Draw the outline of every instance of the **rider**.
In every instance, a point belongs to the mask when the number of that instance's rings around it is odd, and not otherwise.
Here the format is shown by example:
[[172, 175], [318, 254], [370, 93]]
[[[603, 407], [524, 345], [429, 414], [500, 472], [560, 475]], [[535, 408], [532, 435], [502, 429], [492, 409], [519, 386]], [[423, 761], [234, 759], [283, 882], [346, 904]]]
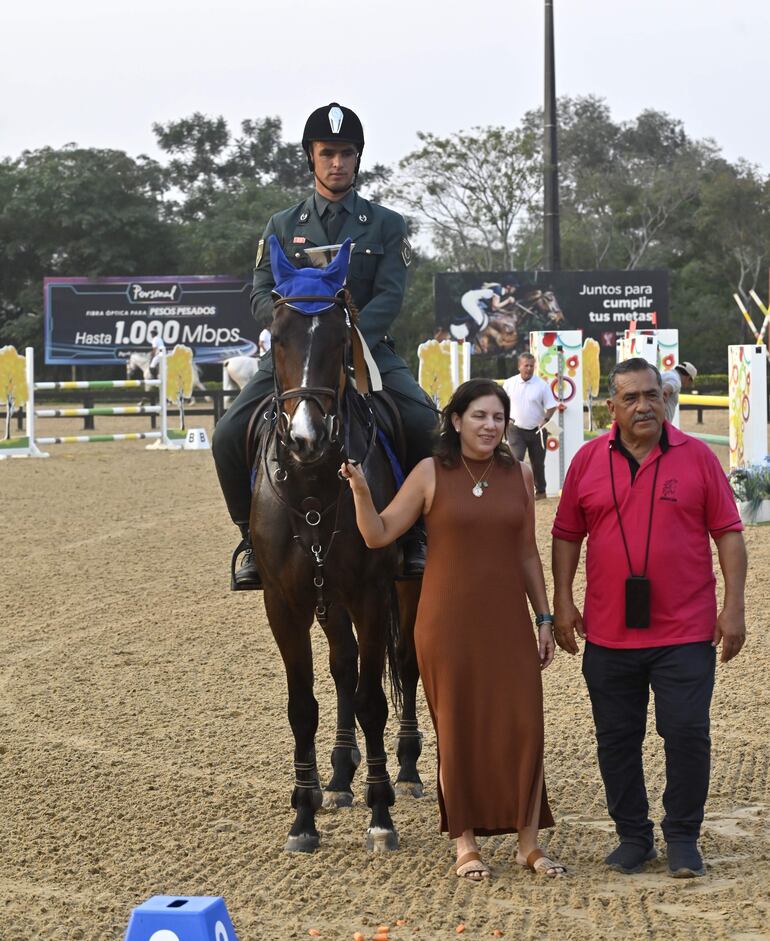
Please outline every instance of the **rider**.
[[[388, 332], [401, 309], [412, 253], [402, 215], [362, 198], [354, 189], [364, 143], [362, 123], [353, 111], [334, 102], [313, 111], [306, 122], [302, 142], [315, 183], [315, 192], [300, 203], [272, 216], [258, 245], [251, 298], [251, 311], [257, 321], [272, 320], [274, 282], [265, 245], [271, 233], [277, 237], [289, 259], [300, 268], [310, 264], [304, 249], [340, 243], [349, 237], [353, 244], [347, 287], [359, 312], [359, 326], [380, 371], [384, 388], [393, 396], [402, 418], [406, 443], [406, 472], [431, 453], [436, 422], [435, 408], [415, 380], [406, 363], [394, 351]], [[241, 531], [243, 560], [232, 581], [234, 590], [262, 588], [261, 581], [252, 554], [248, 531], [250, 504], [250, 475], [246, 457], [246, 436], [249, 419], [258, 402], [273, 391], [272, 356], [269, 352], [259, 360], [259, 370], [234, 401], [216, 427], [211, 445], [221, 485], [231, 517]], [[421, 576], [425, 557], [424, 538], [419, 528], [404, 544], [404, 576]]]

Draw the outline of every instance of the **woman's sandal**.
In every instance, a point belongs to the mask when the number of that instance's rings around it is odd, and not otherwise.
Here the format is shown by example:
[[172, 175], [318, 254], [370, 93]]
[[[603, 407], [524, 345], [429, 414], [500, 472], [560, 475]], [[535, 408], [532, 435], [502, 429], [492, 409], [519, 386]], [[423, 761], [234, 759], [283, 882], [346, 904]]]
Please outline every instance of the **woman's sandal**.
[[521, 854], [517, 853], [516, 860], [517, 864], [528, 869], [533, 873], [537, 875], [549, 878], [558, 878], [567, 874], [567, 869], [563, 864], [556, 862], [547, 856], [541, 848], [535, 848], [525, 859]]
[[474, 882], [479, 882], [490, 877], [490, 870], [482, 860], [479, 853], [471, 851], [464, 854], [457, 859], [455, 867], [455, 874], [460, 878], [464, 878]]

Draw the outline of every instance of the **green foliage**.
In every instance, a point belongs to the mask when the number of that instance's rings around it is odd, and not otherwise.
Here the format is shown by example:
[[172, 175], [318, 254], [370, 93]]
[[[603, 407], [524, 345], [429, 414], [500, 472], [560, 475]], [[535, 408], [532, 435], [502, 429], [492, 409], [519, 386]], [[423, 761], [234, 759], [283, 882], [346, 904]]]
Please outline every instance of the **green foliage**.
[[456, 268], [462, 270], [511, 268], [518, 226], [534, 211], [534, 199], [540, 187], [539, 135], [528, 130], [487, 127], [440, 138], [430, 133], [418, 133], [422, 146], [401, 160], [397, 177], [386, 192], [387, 198], [428, 225], [435, 248]]
[[612, 423], [612, 419], [608, 407], [603, 404], [597, 404], [595, 400], [592, 408], [593, 424], [594, 428], [599, 429], [604, 429], [609, 428]]
[[757, 465], [746, 468], [738, 468], [730, 472], [728, 479], [736, 499], [741, 502], [749, 503], [749, 515], [752, 519], [756, 517], [761, 503], [765, 500], [770, 500], [770, 465], [766, 463], [761, 465]]
[[17, 160], [3, 160], [0, 169], [0, 342], [12, 342], [20, 348], [27, 344], [42, 345], [42, 281], [45, 276], [104, 276], [114, 274], [162, 273], [175, 263], [176, 232], [163, 217], [162, 198], [164, 187], [160, 165], [144, 157], [135, 159], [117, 150], [82, 149], [70, 144], [58, 150], [50, 148], [24, 152]]

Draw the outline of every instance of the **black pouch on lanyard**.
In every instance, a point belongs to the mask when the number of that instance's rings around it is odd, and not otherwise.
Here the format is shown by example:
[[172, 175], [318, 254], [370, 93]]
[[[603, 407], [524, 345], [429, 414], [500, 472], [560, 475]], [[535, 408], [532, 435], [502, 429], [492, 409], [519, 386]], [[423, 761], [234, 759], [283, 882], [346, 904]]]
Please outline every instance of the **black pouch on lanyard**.
[[638, 576], [632, 575], [627, 578], [625, 584], [625, 619], [627, 628], [639, 629], [650, 628], [650, 580], [645, 576]]

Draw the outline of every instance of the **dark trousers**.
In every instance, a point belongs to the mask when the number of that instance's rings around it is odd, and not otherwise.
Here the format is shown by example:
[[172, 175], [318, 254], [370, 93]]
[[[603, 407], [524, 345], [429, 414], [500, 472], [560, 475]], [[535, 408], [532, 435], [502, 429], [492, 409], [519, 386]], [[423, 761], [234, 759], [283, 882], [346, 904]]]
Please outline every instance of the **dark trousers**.
[[[212, 450], [220, 483], [231, 518], [239, 525], [248, 523], [251, 499], [250, 486], [250, 474], [246, 458], [246, 437], [249, 420], [259, 400], [272, 393], [274, 387], [272, 371], [260, 369], [234, 400], [216, 426], [212, 441]], [[417, 383], [408, 367], [404, 365], [382, 374], [383, 386], [392, 396], [402, 418], [406, 447], [406, 466], [404, 470], [408, 473], [416, 463], [432, 454], [437, 420], [436, 410], [427, 396]]]
[[546, 493], [545, 464], [545, 449], [544, 444], [545, 432], [541, 433], [538, 429], [529, 430], [520, 428], [511, 423], [508, 430], [508, 442], [516, 459], [522, 462], [527, 451], [533, 473], [536, 493]]
[[653, 830], [643, 772], [642, 747], [645, 736], [649, 689], [654, 692], [656, 729], [664, 741], [666, 778], [663, 800], [665, 816], [661, 824], [666, 842], [691, 842], [698, 838], [708, 791], [710, 762], [709, 711], [715, 676], [715, 651], [710, 642], [637, 649], [614, 649], [586, 643], [583, 661], [583, 673], [591, 699], [598, 747], [598, 760], [605, 788], [608, 810], [621, 840], [649, 847], [653, 842]]

